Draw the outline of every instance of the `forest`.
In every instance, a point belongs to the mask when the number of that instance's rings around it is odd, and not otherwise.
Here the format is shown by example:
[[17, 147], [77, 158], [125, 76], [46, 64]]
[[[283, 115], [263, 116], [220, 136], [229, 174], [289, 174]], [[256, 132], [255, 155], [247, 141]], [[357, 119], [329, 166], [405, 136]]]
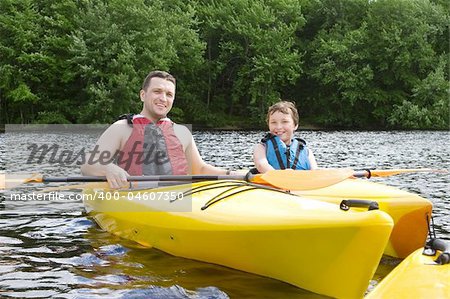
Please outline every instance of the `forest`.
[[177, 94], [170, 118], [177, 122], [193, 124], [208, 128], [264, 128], [265, 115], [268, 107], [280, 99], [294, 101], [299, 109], [300, 122], [324, 128], [357, 129], [450, 129], [449, 43], [450, 5], [448, 0], [106, 0], [1, 0], [0, 5], [0, 124], [21, 123], [67, 124], [112, 123], [121, 113], [140, 112], [142, 105], [138, 95], [143, 80], [149, 71], [157, 69], [168, 71], [177, 78]]

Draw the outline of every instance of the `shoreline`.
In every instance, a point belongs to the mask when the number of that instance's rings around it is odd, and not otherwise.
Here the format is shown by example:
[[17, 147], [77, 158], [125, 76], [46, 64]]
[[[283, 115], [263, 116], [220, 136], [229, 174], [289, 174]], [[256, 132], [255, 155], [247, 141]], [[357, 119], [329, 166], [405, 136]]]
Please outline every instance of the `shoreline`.
[[[433, 131], [450, 132], [450, 128], [446, 130], [432, 129], [427, 129], [423, 128], [419, 129], [409, 129], [387, 128], [359, 128], [337, 127], [331, 127], [323, 126], [312, 124], [300, 124], [298, 129], [295, 131], [396, 131], [400, 132], [405, 131]], [[265, 126], [260, 126], [242, 125], [244, 124], [237, 125], [233, 125], [219, 126], [213, 127], [201, 124], [183, 124], [186, 125], [190, 125], [193, 131], [197, 130], [198, 131], [266, 131], [269, 129]], [[0, 124], [0, 134], [5, 133], [6, 129], [6, 124]], [[63, 124], [66, 126], [70, 126], [71, 124]], [[76, 126], [81, 124], [72, 124]]]

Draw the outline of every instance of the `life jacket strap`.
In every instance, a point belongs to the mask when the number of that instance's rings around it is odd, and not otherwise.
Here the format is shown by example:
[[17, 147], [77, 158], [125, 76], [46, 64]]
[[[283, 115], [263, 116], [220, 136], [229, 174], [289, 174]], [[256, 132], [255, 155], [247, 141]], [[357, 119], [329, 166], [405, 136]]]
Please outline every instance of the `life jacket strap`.
[[123, 114], [118, 117], [114, 122], [118, 121], [119, 120], [126, 119], [128, 124], [131, 125], [133, 125], [133, 118], [135, 114], [131, 113], [127, 113], [129, 114]]
[[306, 144], [306, 143], [303, 139], [297, 138], [296, 139], [298, 142], [299, 143], [296, 151], [295, 158], [294, 160], [292, 169], [295, 170], [296, 170], [300, 155], [300, 153], [303, 149]]
[[[274, 148], [275, 154], [281, 170], [287, 169], [283, 162], [280, 151], [279, 152], [279, 148], [277, 144], [277, 143], [274, 138], [270, 138], [270, 142], [271, 142]], [[289, 161], [288, 162], [289, 164]]]

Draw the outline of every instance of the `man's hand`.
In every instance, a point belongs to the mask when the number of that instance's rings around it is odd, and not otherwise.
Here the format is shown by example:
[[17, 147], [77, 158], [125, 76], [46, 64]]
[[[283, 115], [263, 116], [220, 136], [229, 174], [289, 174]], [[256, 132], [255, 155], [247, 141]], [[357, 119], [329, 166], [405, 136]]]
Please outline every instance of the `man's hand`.
[[112, 165], [108, 165], [106, 171], [105, 175], [111, 189], [118, 189], [126, 187], [130, 186], [129, 185], [127, 178], [129, 175], [125, 170], [114, 164], [110, 164]]

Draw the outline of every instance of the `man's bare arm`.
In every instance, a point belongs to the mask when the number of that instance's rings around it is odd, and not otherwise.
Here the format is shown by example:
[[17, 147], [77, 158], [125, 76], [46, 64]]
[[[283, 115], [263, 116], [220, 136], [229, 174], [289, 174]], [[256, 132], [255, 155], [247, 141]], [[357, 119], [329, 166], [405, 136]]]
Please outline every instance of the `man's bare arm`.
[[123, 169], [113, 163], [113, 158], [120, 150], [131, 133], [131, 128], [127, 125], [126, 120], [120, 120], [109, 127], [101, 136], [94, 147], [94, 151], [87, 155], [85, 164], [81, 166], [81, 170], [84, 175], [105, 176], [107, 179], [111, 188], [119, 188], [127, 184], [127, 179], [128, 173]]

